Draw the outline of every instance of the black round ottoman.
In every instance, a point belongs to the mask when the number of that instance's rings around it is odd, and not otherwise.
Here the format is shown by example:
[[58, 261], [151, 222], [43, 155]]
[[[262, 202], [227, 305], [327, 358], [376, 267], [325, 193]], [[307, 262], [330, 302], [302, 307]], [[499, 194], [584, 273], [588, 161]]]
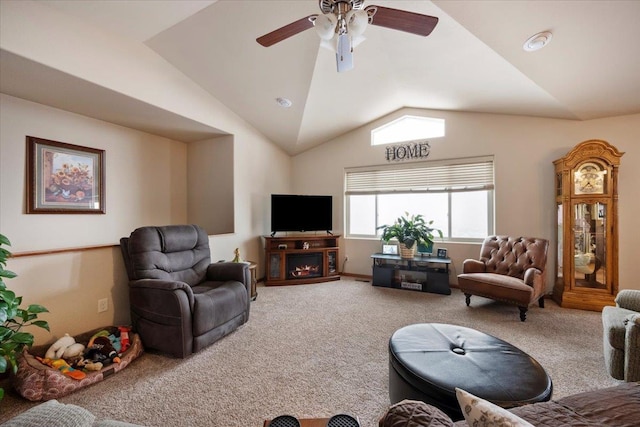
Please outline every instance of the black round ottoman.
[[552, 381], [540, 364], [533, 358], [514, 346], [498, 338], [470, 328], [446, 324], [426, 323], [406, 326], [396, 331], [389, 340], [389, 393], [391, 404], [407, 399], [423, 401], [439, 408], [454, 420], [461, 420], [463, 416], [458, 404], [455, 391], [456, 387], [505, 408], [549, 400], [552, 394]]

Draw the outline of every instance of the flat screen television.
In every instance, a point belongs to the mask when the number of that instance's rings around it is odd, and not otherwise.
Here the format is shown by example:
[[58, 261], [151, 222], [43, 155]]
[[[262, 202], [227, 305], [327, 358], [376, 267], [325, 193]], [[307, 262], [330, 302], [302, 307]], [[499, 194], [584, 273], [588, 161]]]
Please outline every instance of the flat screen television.
[[271, 194], [271, 227], [272, 235], [277, 232], [292, 231], [326, 231], [328, 232], [332, 230], [332, 196], [314, 195], [305, 195]]

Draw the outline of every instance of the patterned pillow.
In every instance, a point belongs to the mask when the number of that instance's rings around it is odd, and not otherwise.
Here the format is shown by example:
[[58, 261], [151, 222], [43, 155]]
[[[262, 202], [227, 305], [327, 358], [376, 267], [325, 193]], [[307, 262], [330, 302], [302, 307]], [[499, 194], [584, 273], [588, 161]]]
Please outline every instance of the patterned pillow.
[[476, 427], [534, 427], [533, 425], [515, 415], [505, 409], [471, 394], [461, 389], [456, 388], [456, 395], [461, 409], [466, 421], [469, 426]]

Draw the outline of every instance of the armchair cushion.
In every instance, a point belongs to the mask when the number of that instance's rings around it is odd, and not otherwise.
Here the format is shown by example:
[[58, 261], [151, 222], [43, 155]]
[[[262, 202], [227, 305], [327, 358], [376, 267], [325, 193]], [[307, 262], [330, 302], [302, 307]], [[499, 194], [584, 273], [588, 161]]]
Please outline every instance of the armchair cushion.
[[243, 286], [238, 286], [238, 282], [206, 282], [193, 288], [195, 302], [193, 312], [193, 331], [194, 335], [201, 335], [221, 324], [242, 314], [245, 310], [247, 290]]
[[465, 285], [465, 292], [469, 292], [473, 294], [507, 302], [516, 302], [520, 304], [528, 305], [532, 299], [533, 288], [520, 279], [506, 275], [491, 273], [475, 273], [471, 274], [463, 274], [459, 275], [459, 280], [469, 280]]
[[144, 227], [136, 229], [129, 238], [129, 244], [127, 249], [131, 267], [131, 280], [146, 279], [159, 279], [184, 282], [193, 286], [203, 281], [210, 262], [210, 254], [208, 237], [205, 232], [200, 232], [192, 225], [177, 225], [175, 226], [153, 227]]

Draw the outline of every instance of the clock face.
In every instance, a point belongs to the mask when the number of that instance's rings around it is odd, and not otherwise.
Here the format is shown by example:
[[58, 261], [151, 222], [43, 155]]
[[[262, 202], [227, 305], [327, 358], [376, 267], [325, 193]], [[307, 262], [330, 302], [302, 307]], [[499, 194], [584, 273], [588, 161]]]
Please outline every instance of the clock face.
[[579, 167], [575, 175], [574, 185], [575, 184], [574, 190], [575, 194], [604, 194], [604, 180], [606, 171], [602, 170], [598, 165], [591, 163], [585, 163]]

